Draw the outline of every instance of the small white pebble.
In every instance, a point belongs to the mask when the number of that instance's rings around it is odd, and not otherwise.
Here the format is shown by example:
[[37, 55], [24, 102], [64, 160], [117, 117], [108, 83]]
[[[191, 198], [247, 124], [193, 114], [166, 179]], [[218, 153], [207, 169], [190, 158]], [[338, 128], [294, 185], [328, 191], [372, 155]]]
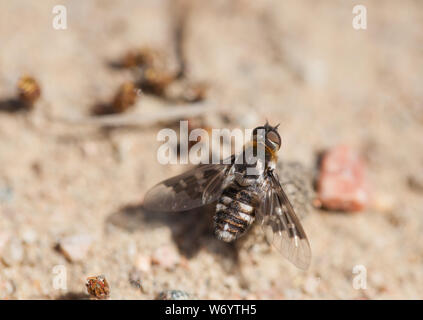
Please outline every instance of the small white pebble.
[[5, 247], [11, 236], [11, 234], [5, 231], [0, 231], [0, 257], [2, 253], [2, 252]]
[[135, 262], [135, 266], [137, 270], [148, 273], [151, 269], [152, 260], [150, 256], [140, 254], [136, 256]]
[[59, 246], [60, 250], [69, 261], [74, 262], [78, 262], [83, 261], [86, 257], [92, 244], [93, 240], [91, 236], [83, 234], [78, 234], [80, 235], [75, 235], [62, 238], [59, 242]]
[[175, 267], [180, 261], [180, 256], [176, 249], [170, 246], [164, 246], [157, 248], [154, 252], [152, 256], [152, 262], [157, 265], [158, 265], [167, 269], [171, 269]]
[[32, 244], [36, 242], [38, 237], [37, 233], [32, 229], [26, 228], [21, 232], [21, 235], [22, 239], [25, 244]]
[[315, 294], [318, 288], [320, 282], [318, 278], [312, 277], [308, 277], [305, 281], [303, 287], [304, 292], [313, 295], [311, 294]]
[[0, 299], [9, 299], [12, 297], [16, 290], [16, 286], [14, 282], [11, 280], [0, 280]]
[[5, 246], [4, 250], [3, 248], [2, 259], [3, 263], [8, 266], [18, 265], [19, 264], [23, 261], [24, 257], [24, 248], [23, 248], [21, 240], [15, 237], [12, 237]]

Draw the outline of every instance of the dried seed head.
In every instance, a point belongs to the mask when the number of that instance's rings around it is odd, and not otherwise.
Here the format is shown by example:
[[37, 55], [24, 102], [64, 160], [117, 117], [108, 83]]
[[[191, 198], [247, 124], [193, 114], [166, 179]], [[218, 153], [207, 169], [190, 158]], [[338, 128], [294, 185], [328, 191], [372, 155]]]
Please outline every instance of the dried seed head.
[[24, 103], [30, 108], [32, 108], [34, 104], [41, 94], [41, 90], [39, 85], [37, 82], [33, 77], [25, 75], [19, 79], [17, 86], [19, 99]]
[[183, 92], [182, 97], [184, 101], [189, 102], [197, 102], [201, 101], [205, 99], [208, 87], [205, 83], [191, 83], [187, 84], [184, 91]]
[[130, 51], [126, 53], [126, 54], [122, 60], [122, 66], [126, 68], [143, 67], [153, 67], [153, 66], [157, 67], [163, 64], [164, 60], [163, 54], [157, 50], [149, 47], [144, 47], [139, 49]]
[[143, 76], [141, 82], [143, 88], [154, 93], [158, 95], [163, 95], [165, 90], [170, 83], [175, 80], [175, 75], [166, 71], [150, 67], [143, 72]]
[[100, 276], [96, 276], [88, 277], [87, 280], [86, 284], [87, 290], [91, 297], [95, 299], [106, 299], [109, 297], [110, 293], [110, 288], [106, 279], [104, 275], [98, 275]]
[[133, 51], [130, 51], [126, 53], [122, 60], [121, 65], [122, 67], [127, 68], [132, 68], [137, 66], [138, 64], [138, 58], [137, 53]]
[[112, 105], [113, 111], [117, 113], [120, 113], [125, 111], [134, 105], [136, 101], [137, 95], [137, 90], [133, 82], [127, 82], [123, 84], [122, 84], [119, 89], [114, 98]]

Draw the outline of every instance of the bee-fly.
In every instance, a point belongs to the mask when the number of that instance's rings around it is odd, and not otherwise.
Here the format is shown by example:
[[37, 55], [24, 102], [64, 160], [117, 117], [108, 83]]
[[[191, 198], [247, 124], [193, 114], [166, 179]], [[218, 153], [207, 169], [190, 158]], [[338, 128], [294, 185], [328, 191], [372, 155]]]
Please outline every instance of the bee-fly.
[[[214, 222], [215, 233], [218, 238], [226, 242], [231, 242], [244, 235], [251, 225], [256, 221], [261, 225], [267, 240], [271, 243], [289, 260], [302, 269], [307, 269], [311, 259], [311, 252], [307, 237], [298, 218], [281, 185], [275, 171], [277, 160], [277, 153], [281, 146], [281, 138], [277, 130], [278, 126], [273, 127], [266, 123], [266, 125], [255, 128], [252, 135], [252, 141], [244, 146], [243, 150], [237, 155], [232, 155], [228, 164], [203, 164], [182, 174], [161, 182], [150, 190], [146, 195], [144, 201], [144, 207], [149, 210], [158, 211], [183, 211], [191, 209], [217, 201]], [[264, 152], [264, 157], [255, 156], [260, 146]], [[252, 174], [249, 169], [256, 169]], [[243, 161], [238, 161], [242, 155]]]

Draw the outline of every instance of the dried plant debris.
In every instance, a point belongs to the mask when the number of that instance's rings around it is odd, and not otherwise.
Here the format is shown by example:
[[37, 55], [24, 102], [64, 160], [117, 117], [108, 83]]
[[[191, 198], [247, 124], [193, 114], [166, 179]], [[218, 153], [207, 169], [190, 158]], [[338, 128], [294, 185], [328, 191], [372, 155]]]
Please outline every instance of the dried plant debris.
[[184, 291], [180, 290], [168, 290], [160, 292], [157, 296], [156, 299], [157, 300], [194, 300], [194, 297], [188, 293]]
[[139, 49], [128, 51], [117, 65], [123, 68], [129, 69], [133, 71], [136, 84], [136, 87], [147, 93], [155, 95], [171, 101], [178, 101], [191, 103], [201, 101], [205, 99], [208, 86], [202, 82], [195, 82], [186, 78], [180, 71], [171, 70], [168, 55], [161, 50], [149, 47], [144, 47]]
[[151, 67], [144, 69], [138, 79], [138, 86], [147, 93], [150, 93], [171, 101], [190, 103], [203, 101], [206, 97], [209, 86], [205, 82], [193, 81], [186, 79], [179, 79], [175, 73], [168, 70]]
[[141, 89], [138, 89], [133, 82], [129, 81], [122, 84], [117, 91], [114, 97], [112, 102], [109, 104], [100, 104], [93, 107], [92, 113], [95, 115], [102, 115], [111, 114], [122, 113], [128, 110], [134, 106], [141, 91]]
[[133, 69], [131, 68], [153, 67], [157, 68], [162, 67], [165, 65], [165, 56], [162, 51], [154, 48], [148, 47], [144, 47], [128, 51], [121, 60], [118, 65], [124, 68]]
[[135, 104], [137, 97], [137, 90], [133, 82], [127, 82], [123, 84], [122, 84], [119, 89], [115, 96], [112, 104], [113, 108], [113, 110], [117, 113], [123, 112], [127, 110]]
[[167, 55], [161, 50], [149, 47], [144, 47], [139, 49], [128, 51], [119, 64], [122, 67], [130, 69], [134, 72], [138, 88], [139, 88], [146, 92], [160, 96], [164, 96], [166, 87], [176, 79], [176, 73], [170, 70]]
[[41, 90], [39, 85], [37, 81], [32, 76], [25, 75], [19, 79], [17, 86], [18, 96], [21, 103], [29, 110], [33, 109], [35, 103], [41, 95]]
[[108, 299], [110, 295], [110, 288], [108, 283], [104, 275], [98, 275], [100, 276], [96, 276], [88, 277], [87, 280], [86, 284], [87, 290], [90, 295], [92, 299]]
[[141, 71], [141, 75], [138, 81], [138, 85], [143, 91], [154, 94], [160, 96], [165, 97], [166, 89], [175, 79], [175, 74], [166, 70], [161, 69], [153, 67], [149, 67]]

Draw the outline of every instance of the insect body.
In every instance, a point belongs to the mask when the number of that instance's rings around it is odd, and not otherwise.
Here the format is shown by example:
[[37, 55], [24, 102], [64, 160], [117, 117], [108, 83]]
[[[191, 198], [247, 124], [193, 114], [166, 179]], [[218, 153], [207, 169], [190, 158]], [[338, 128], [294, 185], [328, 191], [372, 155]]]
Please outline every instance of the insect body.
[[244, 186], [240, 185], [236, 180], [225, 188], [216, 206], [215, 225], [215, 233], [218, 238], [226, 242], [230, 242], [243, 235], [255, 220], [255, 208], [258, 201], [255, 192], [255, 184]]
[[[183, 211], [195, 208], [209, 203], [216, 202], [216, 213], [214, 219], [215, 234], [220, 239], [227, 242], [233, 241], [245, 234], [249, 227], [256, 221], [261, 225], [267, 240], [271, 243], [288, 259], [300, 268], [307, 269], [311, 259], [311, 252], [307, 237], [298, 218], [281, 185], [274, 169], [277, 161], [277, 153], [281, 145], [281, 139], [276, 128], [267, 124], [254, 129], [252, 141], [244, 147], [240, 154], [232, 156], [227, 164], [209, 164], [201, 165], [180, 175], [161, 182], [149, 191], [144, 200], [144, 208], [155, 211]], [[262, 157], [258, 150], [264, 150]]]
[[[257, 128], [253, 133], [253, 143], [244, 147], [242, 154], [237, 156], [245, 160], [241, 163], [235, 158], [232, 160], [233, 164], [231, 177], [225, 185], [216, 205], [215, 226], [215, 233], [218, 238], [226, 242], [230, 242], [238, 238], [244, 234], [253, 223], [256, 217], [256, 211], [260, 203], [260, 195], [267, 182], [264, 175], [266, 171], [252, 173], [248, 173], [248, 169], [252, 169], [256, 167], [264, 168], [265, 166], [274, 167], [274, 163], [266, 160], [266, 156], [263, 160], [259, 157], [248, 162], [254, 152], [257, 153]], [[271, 158], [270, 148], [267, 152], [268, 160]]]

